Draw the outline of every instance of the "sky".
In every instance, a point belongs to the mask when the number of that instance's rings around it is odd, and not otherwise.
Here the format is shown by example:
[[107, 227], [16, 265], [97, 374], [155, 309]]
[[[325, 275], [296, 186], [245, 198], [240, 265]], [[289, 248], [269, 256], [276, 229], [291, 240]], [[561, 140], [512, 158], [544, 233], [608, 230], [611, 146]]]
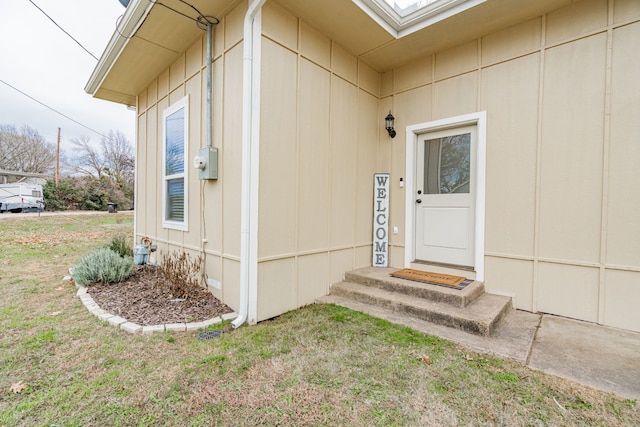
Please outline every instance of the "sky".
[[[95, 59], [61, 30], [28, 0], [0, 0], [0, 79], [89, 128], [90, 130], [56, 113], [0, 82], [0, 125], [14, 125], [18, 128], [27, 125], [39, 131], [48, 142], [56, 143], [58, 128], [61, 128], [61, 145], [63, 153], [72, 150], [71, 140], [83, 136], [89, 137], [95, 144], [102, 138], [98, 133], [106, 135], [110, 130], [120, 130], [131, 143], [135, 143], [135, 112], [122, 105], [94, 98], [83, 90], [97, 63]], [[31, 0], [96, 57], [100, 58], [115, 30], [116, 23], [125, 10], [118, 0]]]

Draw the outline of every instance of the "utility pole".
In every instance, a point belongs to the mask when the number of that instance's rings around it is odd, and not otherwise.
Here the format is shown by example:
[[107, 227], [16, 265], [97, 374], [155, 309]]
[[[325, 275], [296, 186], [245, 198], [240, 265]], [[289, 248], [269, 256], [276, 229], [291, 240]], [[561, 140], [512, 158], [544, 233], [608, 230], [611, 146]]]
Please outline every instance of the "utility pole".
[[60, 185], [59, 184], [60, 174], [60, 151], [61, 133], [61, 129], [59, 126], [58, 131], [57, 143], [56, 160], [55, 182], [56, 186]]

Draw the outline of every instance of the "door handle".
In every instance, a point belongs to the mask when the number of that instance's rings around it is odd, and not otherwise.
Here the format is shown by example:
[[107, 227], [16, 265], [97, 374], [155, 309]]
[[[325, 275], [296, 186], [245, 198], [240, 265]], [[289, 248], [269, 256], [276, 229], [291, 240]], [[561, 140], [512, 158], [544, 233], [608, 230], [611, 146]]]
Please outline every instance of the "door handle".
[[417, 199], [416, 202], [417, 203], [419, 204], [423, 201], [421, 199]]

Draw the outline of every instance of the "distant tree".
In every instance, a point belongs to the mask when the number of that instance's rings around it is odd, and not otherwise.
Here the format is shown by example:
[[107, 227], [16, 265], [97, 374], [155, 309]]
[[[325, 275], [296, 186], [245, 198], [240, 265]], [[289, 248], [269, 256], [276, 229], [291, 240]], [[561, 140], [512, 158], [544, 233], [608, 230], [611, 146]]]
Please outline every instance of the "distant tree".
[[108, 170], [108, 174], [120, 181], [129, 182], [133, 182], [134, 178], [135, 160], [133, 148], [131, 144], [126, 138], [122, 132], [118, 131], [109, 131], [107, 137], [101, 140], [102, 149], [106, 167]]
[[107, 136], [103, 137], [99, 144], [94, 145], [86, 135], [71, 141], [76, 146], [76, 155], [69, 160], [76, 173], [83, 176], [83, 184], [89, 193], [79, 207], [81, 209], [106, 209], [106, 203], [117, 203], [123, 207], [133, 206], [135, 161], [133, 147], [121, 131], [110, 131]]
[[69, 159], [69, 160], [76, 172], [85, 175], [90, 175], [99, 178], [103, 175], [106, 164], [103, 154], [100, 149], [92, 144], [90, 138], [84, 135], [80, 137], [71, 139], [71, 143], [75, 146], [77, 155]]
[[84, 178], [72, 177], [62, 177], [57, 185], [54, 180], [48, 180], [43, 187], [43, 193], [46, 203], [46, 210], [58, 210], [79, 209], [88, 197], [88, 192], [84, 182]]
[[114, 132], [110, 131], [106, 138], [101, 139], [101, 143], [106, 166], [105, 173], [112, 178], [117, 186], [122, 192], [124, 198], [130, 200], [133, 205], [134, 191], [135, 169], [135, 157], [132, 144], [128, 141], [122, 132], [118, 131]]
[[84, 176], [66, 177], [62, 177], [57, 185], [53, 180], [48, 180], [43, 187], [43, 191], [47, 210], [107, 210], [107, 203], [116, 203], [120, 208], [127, 209], [131, 207], [132, 199], [126, 195], [124, 191], [117, 185], [113, 179], [105, 175], [99, 178], [89, 175]]
[[119, 181], [128, 181], [132, 182], [134, 178], [134, 169], [135, 165], [133, 147], [121, 131], [109, 131], [108, 135], [102, 138], [98, 146], [92, 144], [89, 138], [84, 136], [70, 140], [77, 148], [77, 155], [71, 160], [74, 165], [77, 172], [86, 175], [92, 175], [97, 178], [101, 178], [104, 174], [110, 176]]
[[42, 135], [36, 130], [28, 126], [24, 126], [18, 130], [14, 125], [0, 125], [0, 169], [10, 170], [10, 171], [34, 173], [51, 173], [55, 167], [56, 151], [53, 143], [48, 143]]

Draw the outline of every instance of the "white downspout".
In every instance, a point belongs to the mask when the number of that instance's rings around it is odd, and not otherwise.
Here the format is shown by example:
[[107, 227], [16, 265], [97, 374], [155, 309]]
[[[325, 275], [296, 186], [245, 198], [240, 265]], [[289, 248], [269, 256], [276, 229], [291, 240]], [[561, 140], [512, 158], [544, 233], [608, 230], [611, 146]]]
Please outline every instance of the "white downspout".
[[240, 265], [240, 291], [239, 316], [231, 323], [235, 329], [248, 320], [250, 324], [256, 322], [257, 284], [257, 246], [258, 200], [259, 132], [260, 104], [260, 59], [258, 54], [254, 62], [254, 55], [259, 47], [254, 39], [260, 37], [260, 22], [256, 22], [256, 17], [259, 13], [266, 0], [249, 0], [249, 5], [244, 22], [243, 67], [242, 169], [241, 177], [241, 242]]

